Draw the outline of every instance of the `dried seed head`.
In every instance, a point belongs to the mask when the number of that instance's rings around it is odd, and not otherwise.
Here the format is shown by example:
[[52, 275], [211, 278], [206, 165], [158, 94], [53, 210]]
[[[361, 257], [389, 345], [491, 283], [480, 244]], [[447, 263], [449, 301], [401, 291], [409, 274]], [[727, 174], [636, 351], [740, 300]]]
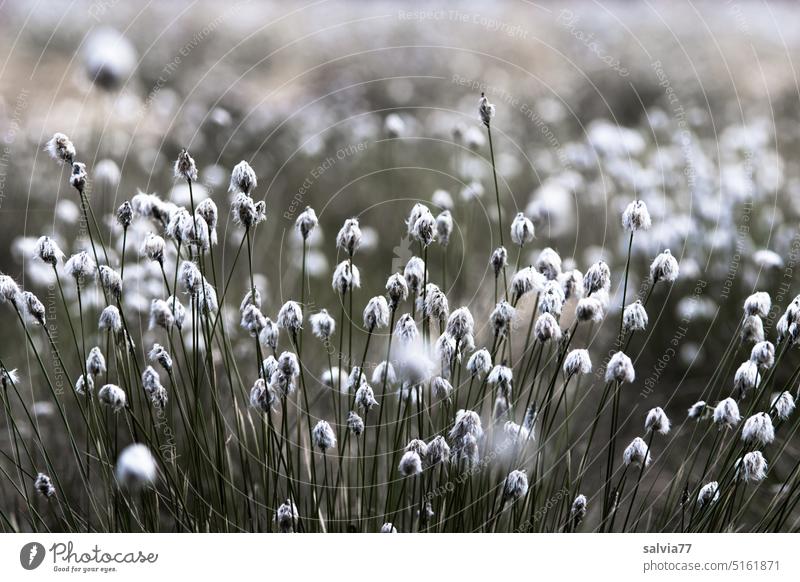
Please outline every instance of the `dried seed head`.
[[453, 221], [452, 216], [449, 210], [443, 210], [436, 218], [436, 233], [439, 243], [443, 246], [448, 246], [450, 237], [453, 230]]
[[334, 272], [332, 279], [332, 288], [341, 295], [354, 289], [360, 288], [360, 271], [351, 261], [346, 260], [339, 263]]
[[774, 397], [771, 405], [774, 410], [776, 415], [779, 420], [784, 421], [790, 417], [795, 408], [795, 401], [791, 394], [787, 391], [784, 391]]
[[380, 529], [380, 533], [398, 533], [396, 529], [392, 523], [388, 522], [387, 522], [382, 525]]
[[91, 376], [86, 376], [82, 374], [76, 382], [75, 387], [75, 392], [80, 395], [84, 396], [94, 391], [94, 384], [93, 380]]
[[293, 501], [287, 499], [285, 503], [281, 504], [277, 511], [274, 519], [281, 533], [290, 533], [294, 531], [295, 524], [299, 518], [297, 508]]
[[758, 365], [752, 361], [748, 361], [741, 364], [736, 373], [734, 379], [734, 388], [740, 399], [743, 398], [760, 383], [761, 377], [759, 373]]
[[651, 226], [651, 218], [646, 205], [642, 200], [635, 200], [627, 206], [622, 215], [622, 224], [624, 229], [633, 232], [640, 230], [648, 230]]
[[587, 499], [584, 494], [579, 494], [572, 503], [570, 513], [576, 527], [582, 522], [586, 514], [587, 508]]
[[381, 361], [375, 368], [372, 375], [371, 381], [373, 385], [382, 385], [384, 381], [390, 385], [396, 384], [397, 380], [396, 374], [393, 366], [391, 362]]
[[410, 314], [403, 314], [400, 318], [395, 326], [395, 335], [402, 343], [407, 345], [413, 343], [419, 336], [418, 330], [415, 322]]
[[309, 206], [307, 206], [305, 210], [299, 215], [295, 223], [296, 228], [303, 240], [307, 240], [318, 224], [318, 219], [314, 209]]
[[476, 466], [480, 460], [479, 453], [479, 448], [477, 440], [475, 436], [471, 434], [466, 434], [466, 435], [455, 440], [454, 442], [452, 451], [456, 458], [461, 462], [465, 463], [468, 468]]
[[248, 194], [240, 193], [235, 195], [231, 204], [234, 222], [248, 229], [255, 226], [266, 219], [266, 209], [265, 204], [262, 200], [256, 203]]
[[319, 449], [323, 452], [335, 446], [336, 444], [336, 438], [333, 430], [328, 422], [320, 419], [315, 426], [312, 432], [312, 438], [314, 447]]
[[345, 252], [351, 257], [353, 256], [360, 246], [362, 237], [362, 233], [359, 224], [358, 218], [348, 218], [344, 223], [337, 235], [336, 242], [338, 248]]
[[104, 290], [116, 299], [120, 299], [122, 292], [122, 280], [120, 274], [110, 267], [106, 265], [101, 265], [98, 270], [99, 272], [99, 279]]
[[507, 436], [511, 443], [518, 444], [526, 444], [530, 442], [534, 442], [534, 437], [531, 431], [528, 427], [520, 425], [512, 421], [506, 421], [503, 428], [506, 437]]
[[164, 347], [157, 343], [154, 343], [152, 348], [148, 355], [149, 360], [152, 362], [158, 362], [169, 374], [172, 370], [172, 360], [170, 355]]
[[94, 261], [86, 251], [83, 251], [71, 256], [66, 262], [64, 266], [67, 273], [73, 277], [79, 284], [85, 281], [91, 280], [95, 277], [96, 265]]
[[354, 411], [349, 411], [346, 422], [348, 430], [355, 436], [360, 436], [363, 432], [365, 427], [363, 419]]
[[[764, 332], [763, 323], [760, 317], [756, 315], [747, 315], [744, 319], [742, 326], [741, 338], [743, 343], [756, 343], [764, 341], [765, 337]], [[789, 332], [790, 336], [793, 336], [791, 325], [790, 324]]]
[[247, 330], [251, 337], [258, 337], [266, 324], [266, 319], [259, 309], [256, 305], [250, 304], [241, 312], [241, 319], [240, 324], [243, 329]]
[[610, 270], [607, 264], [601, 260], [590, 267], [584, 276], [583, 284], [584, 290], [584, 296], [588, 296], [599, 291], [608, 289], [610, 285]]
[[606, 382], [616, 381], [620, 383], [625, 382], [632, 383], [635, 379], [635, 373], [633, 365], [629, 357], [622, 352], [616, 352], [611, 358], [607, 366], [605, 377]]
[[521, 247], [531, 242], [534, 238], [534, 227], [532, 222], [521, 212], [516, 214], [516, 215], [511, 224], [511, 239], [514, 244]]
[[55, 160], [60, 163], [66, 163], [71, 164], [76, 156], [76, 150], [70, 139], [64, 133], [55, 133], [45, 146], [45, 151]]
[[278, 326], [271, 319], [267, 317], [264, 322], [264, 326], [259, 335], [259, 340], [261, 344], [274, 350], [277, 349], [279, 330]]
[[734, 399], [729, 397], [719, 402], [714, 409], [713, 419], [716, 424], [722, 425], [728, 428], [732, 428], [741, 421], [738, 405]]
[[105, 372], [106, 372], [106, 361], [99, 347], [95, 346], [90, 351], [87, 357], [86, 364], [86, 368], [89, 374], [96, 377]]
[[626, 466], [634, 465], [635, 466], [648, 466], [651, 460], [647, 445], [644, 440], [637, 436], [624, 451], [623, 456], [623, 461]]
[[151, 303], [150, 316], [150, 330], [157, 326], [167, 330], [169, 330], [174, 323], [174, 317], [167, 301], [159, 299], [153, 299]]
[[542, 343], [550, 341], [557, 342], [561, 340], [562, 332], [556, 319], [549, 313], [543, 313], [537, 318], [534, 329], [536, 339]]
[[741, 438], [744, 442], [763, 446], [772, 443], [775, 437], [774, 428], [770, 416], [764, 412], [759, 412], [746, 420], [742, 430]]
[[423, 211], [416, 220], [411, 229], [410, 236], [421, 243], [425, 247], [429, 246], [434, 241], [436, 234], [436, 221], [431, 212], [425, 206]]
[[55, 488], [49, 476], [43, 473], [38, 473], [34, 483], [34, 488], [37, 493], [45, 498], [49, 498], [54, 496], [56, 492]]
[[406, 452], [412, 451], [417, 453], [421, 459], [425, 458], [427, 454], [427, 444], [423, 441], [419, 439], [411, 439], [406, 446], [404, 450]]
[[251, 407], [260, 412], [267, 413], [272, 409], [277, 397], [269, 388], [263, 378], [258, 378], [251, 389], [249, 399]]
[[623, 316], [623, 330], [627, 332], [644, 331], [648, 324], [648, 317], [645, 308], [640, 300], [638, 300], [624, 308]]
[[386, 289], [390, 307], [393, 310], [397, 308], [399, 304], [407, 299], [409, 290], [405, 278], [398, 273], [393, 273], [388, 279], [386, 285]]
[[165, 253], [165, 242], [163, 238], [151, 232], [148, 232], [142, 244], [140, 251], [140, 255], [146, 257], [148, 260], [155, 261], [163, 265]]
[[125, 391], [113, 384], [105, 384], [100, 390], [98, 394], [98, 400], [103, 404], [111, 408], [114, 412], [118, 412], [125, 408], [127, 403]]
[[54, 240], [47, 236], [41, 236], [38, 240], [36, 244], [34, 257], [54, 267], [58, 264], [59, 261], [63, 261], [65, 255]]
[[434, 399], [439, 400], [448, 400], [453, 391], [453, 387], [448, 380], [438, 375], [431, 383], [431, 389]]
[[488, 374], [493, 367], [491, 355], [487, 349], [481, 348], [473, 353], [470, 357], [467, 363], [467, 370], [473, 377]]
[[644, 427], [646, 432], [656, 432], [660, 434], [665, 435], [669, 433], [671, 426], [669, 419], [661, 407], [655, 407], [648, 412], [646, 418]]
[[157, 474], [157, 465], [155, 459], [149, 449], [143, 444], [136, 443], [127, 446], [121, 453], [117, 460], [115, 472], [118, 483], [125, 488], [136, 489], [154, 484]]
[[514, 274], [510, 286], [512, 291], [513, 299], [517, 301], [527, 294], [533, 291], [541, 291], [545, 283], [545, 279], [543, 275], [531, 267], [525, 267]]
[[510, 332], [513, 318], [516, 310], [506, 301], [502, 301], [496, 305], [490, 316], [490, 321], [493, 327], [495, 337], [506, 335]]
[[230, 179], [229, 192], [236, 193], [242, 193], [249, 196], [254, 188], [257, 186], [257, 179], [254, 169], [245, 161], [241, 161], [233, 168]]
[[479, 101], [479, 105], [478, 108], [481, 121], [488, 127], [490, 126], [491, 120], [495, 113], [495, 106], [488, 101], [488, 99], [482, 91]]
[[46, 309], [39, 299], [31, 291], [24, 291], [21, 296], [25, 312], [32, 321], [41, 326], [45, 326], [46, 314]]
[[450, 336], [458, 342], [464, 341], [469, 336], [474, 335], [474, 320], [470, 310], [466, 307], [461, 307], [452, 312], [449, 317], [447, 322], [446, 331]]
[[121, 316], [117, 307], [113, 305], [109, 305], [101, 312], [98, 325], [99, 329], [106, 329], [116, 333], [122, 330], [122, 325]]
[[406, 477], [414, 476], [420, 474], [422, 471], [422, 463], [420, 455], [414, 451], [408, 451], [403, 454], [398, 467], [401, 474]]
[[19, 287], [12, 277], [6, 275], [0, 274], [0, 303], [9, 302], [16, 306], [18, 306], [21, 299], [21, 291]]
[[18, 385], [19, 381], [19, 377], [17, 369], [8, 370], [4, 367], [0, 367], [0, 383], [5, 390], [10, 386], [14, 385]]
[[285, 329], [291, 334], [295, 334], [301, 329], [303, 321], [303, 315], [299, 304], [294, 301], [287, 301], [281, 308], [278, 315], [277, 321], [278, 327]]
[[548, 313], [555, 317], [559, 317], [562, 312], [565, 299], [565, 294], [560, 284], [556, 281], [551, 280], [544, 284], [544, 288], [540, 293], [539, 307], [539, 312], [543, 314]]
[[751, 351], [750, 360], [763, 368], [770, 368], [774, 365], [775, 347], [770, 341], [763, 341], [755, 344]]
[[389, 325], [389, 307], [385, 297], [381, 295], [370, 299], [363, 313], [364, 325], [370, 332], [376, 329], [380, 329]]
[[404, 272], [404, 277], [409, 291], [416, 296], [420, 294], [423, 283], [425, 279], [426, 267], [424, 261], [418, 257], [415, 256], [410, 259], [406, 265]]
[[449, 316], [449, 303], [445, 294], [440, 290], [438, 286], [432, 283], [428, 283], [425, 288], [425, 292], [422, 297], [418, 297], [417, 304], [424, 320], [429, 318], [433, 318], [443, 323]]
[[182, 329], [185, 320], [186, 314], [185, 308], [180, 301], [179, 302], [175, 296], [171, 296], [167, 299], [167, 303], [170, 309], [174, 319], [174, 323], [178, 329]]
[[355, 404], [363, 410], [367, 411], [371, 410], [374, 406], [378, 406], [378, 402], [376, 400], [372, 389], [366, 382], [362, 382], [355, 394]]
[[460, 409], [456, 415], [454, 425], [450, 432], [451, 441], [455, 441], [469, 434], [477, 440], [483, 436], [483, 432], [480, 417], [475, 411]]
[[214, 245], [217, 243], [216, 227], [218, 222], [218, 209], [212, 198], [206, 198], [198, 204], [195, 211], [196, 215], [204, 221], [208, 230], [211, 244]]
[[735, 465], [736, 469], [736, 474], [738, 478], [746, 482], [760, 482], [766, 477], [766, 473], [768, 468], [766, 459], [760, 451], [754, 451], [746, 454], [741, 458], [737, 460]]
[[515, 501], [525, 496], [528, 490], [528, 482], [525, 470], [514, 470], [507, 475], [504, 484], [503, 495], [505, 500], [510, 500]]
[[768, 317], [771, 307], [771, 299], [768, 293], [764, 292], [756, 292], [747, 298], [744, 303], [744, 311], [745, 315], [754, 315], [764, 318]]
[[693, 419], [700, 419], [706, 411], [706, 402], [701, 400], [692, 405], [688, 410], [688, 418]]
[[330, 339], [334, 333], [335, 329], [335, 321], [328, 313], [326, 309], [322, 309], [320, 312], [311, 315], [309, 319], [312, 329], [312, 333], [319, 339], [324, 342]]
[[184, 291], [186, 293], [193, 297], [194, 297], [202, 290], [203, 279], [199, 269], [193, 261], [184, 260], [181, 264], [179, 277]]
[[174, 164], [174, 174], [175, 178], [182, 178], [192, 182], [196, 182], [198, 178], [197, 168], [195, 162], [186, 149], [182, 149], [178, 156], [178, 157]]
[[70, 184], [79, 191], [83, 191], [85, 187], [88, 176], [85, 164], [80, 162], [73, 162], [72, 167], [72, 171], [69, 178]]
[[555, 280], [561, 275], [562, 260], [558, 253], [551, 248], [547, 247], [541, 251], [536, 260], [536, 269], [550, 281]]
[[494, 273], [496, 279], [502, 270], [507, 266], [507, 252], [505, 248], [501, 246], [494, 250], [491, 256], [490, 260]]
[[570, 299], [574, 297], [580, 299], [583, 293], [583, 287], [582, 283], [583, 279], [583, 274], [576, 269], [574, 269], [560, 274], [557, 279], [561, 286], [564, 293], [565, 300]]
[[673, 282], [677, 279], [679, 272], [679, 266], [677, 261], [671, 254], [669, 249], [665, 249], [662, 253], [657, 256], [652, 263], [650, 269], [650, 275], [654, 285], [660, 281]]
[[450, 453], [450, 448], [443, 436], [437, 434], [427, 445], [427, 449], [425, 457], [425, 466], [428, 467], [434, 466], [440, 463], [446, 463], [449, 461]]
[[203, 282], [203, 291], [197, 296], [200, 313], [209, 314], [216, 312], [218, 309], [217, 295], [215, 290], [205, 279]]
[[589, 374], [592, 370], [592, 364], [588, 350], [584, 349], [574, 349], [568, 353], [564, 360], [563, 369], [564, 374], [569, 377], [575, 374]]
[[719, 500], [719, 486], [717, 481], [712, 481], [703, 486], [700, 490], [698, 494], [697, 502], [700, 507], [704, 507]]

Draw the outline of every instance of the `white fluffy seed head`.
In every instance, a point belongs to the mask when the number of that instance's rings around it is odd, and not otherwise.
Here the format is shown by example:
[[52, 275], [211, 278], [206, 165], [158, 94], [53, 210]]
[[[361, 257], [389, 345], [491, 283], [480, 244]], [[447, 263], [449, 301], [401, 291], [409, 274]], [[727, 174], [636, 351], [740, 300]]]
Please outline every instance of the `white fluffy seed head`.
[[558, 318], [562, 312], [565, 299], [565, 294], [560, 284], [554, 280], [550, 280], [545, 283], [544, 287], [540, 293], [539, 300], [539, 304], [538, 308], [540, 313], [548, 313]]
[[357, 266], [353, 264], [348, 259], [339, 263], [334, 271], [332, 279], [332, 287], [338, 294], [342, 295], [354, 289], [360, 288], [360, 272]]
[[106, 372], [106, 361], [99, 347], [95, 346], [90, 351], [87, 357], [86, 364], [87, 372], [93, 376], [96, 377], [105, 372]]
[[512, 321], [516, 310], [506, 301], [502, 301], [496, 305], [490, 316], [490, 320], [496, 337], [506, 335], [510, 332], [512, 325]]
[[505, 499], [515, 501], [525, 496], [528, 490], [528, 481], [527, 476], [524, 470], [514, 470], [509, 473], [505, 480], [504, 485], [503, 494]]
[[479, 101], [478, 108], [479, 116], [484, 125], [488, 127], [490, 126], [491, 120], [495, 114], [495, 106], [488, 101], [488, 99], [482, 91]]
[[370, 299], [363, 313], [364, 326], [370, 331], [388, 326], [389, 322], [389, 307], [385, 297], [381, 295]]
[[745, 398], [755, 387], [759, 385], [761, 378], [758, 364], [751, 360], [743, 362], [737, 370], [734, 377], [734, 389], [739, 398]]
[[513, 297], [517, 301], [527, 294], [534, 291], [540, 291], [543, 289], [545, 282], [544, 276], [532, 267], [521, 268], [513, 277], [510, 285]]
[[394, 332], [396, 337], [397, 337], [403, 345], [408, 345], [416, 341], [419, 335], [416, 323], [409, 313], [407, 313], [402, 315], [396, 324]]
[[337, 235], [336, 242], [338, 248], [345, 252], [351, 257], [353, 256], [360, 246], [362, 237], [362, 233], [359, 224], [358, 218], [348, 218], [344, 223]]
[[149, 449], [143, 444], [136, 443], [127, 446], [121, 453], [117, 461], [115, 470], [116, 478], [121, 487], [136, 489], [154, 484], [157, 474], [157, 465], [155, 459]]
[[483, 348], [475, 351], [470, 357], [467, 363], [467, 369], [471, 376], [482, 376], [488, 374], [493, 367], [491, 355], [487, 349]]
[[449, 461], [450, 453], [450, 448], [443, 436], [437, 434], [427, 445], [427, 451], [425, 457], [425, 465], [429, 467], [442, 463], [446, 463]]
[[173, 170], [175, 178], [181, 178], [189, 181], [196, 182], [198, 178], [197, 166], [194, 160], [186, 149], [182, 149], [175, 161]]
[[363, 432], [365, 427], [363, 419], [354, 411], [349, 411], [346, 422], [347, 426], [349, 432], [356, 436], [360, 436]]
[[610, 285], [610, 270], [607, 264], [601, 260], [594, 264], [589, 268], [584, 276], [583, 284], [584, 290], [584, 296], [588, 296], [599, 291], [608, 289]]
[[404, 277], [409, 291], [416, 296], [420, 295], [422, 290], [422, 286], [425, 280], [426, 268], [424, 261], [418, 257], [415, 256], [410, 259], [406, 265], [404, 271]]
[[231, 209], [235, 223], [247, 229], [253, 228], [266, 219], [266, 206], [263, 200], [256, 202], [247, 194], [241, 192], [235, 195], [231, 203]]
[[166, 243], [162, 237], [150, 232], [146, 236], [143, 242], [140, 250], [140, 254], [148, 259], [148, 260], [155, 261], [163, 265], [165, 254]]
[[53, 159], [62, 164], [65, 163], [71, 164], [76, 156], [76, 150], [71, 140], [65, 134], [57, 132], [52, 137], [46, 144], [45, 150]]
[[756, 292], [747, 298], [744, 303], [744, 311], [745, 315], [756, 315], [762, 318], [768, 317], [771, 307], [771, 299], [768, 293], [764, 292]]
[[596, 297], [583, 297], [578, 302], [576, 306], [576, 318], [582, 322], [599, 322], [603, 320], [604, 316], [604, 307], [602, 302]]
[[641, 301], [638, 300], [624, 308], [623, 316], [623, 331], [628, 332], [641, 331], [645, 330], [648, 324], [648, 317], [645, 309]]
[[55, 267], [58, 263], [64, 259], [65, 255], [56, 242], [51, 238], [47, 236], [42, 236], [37, 241], [34, 254], [34, 257], [50, 265]]
[[79, 284], [89, 280], [94, 279], [96, 270], [96, 264], [87, 251], [81, 251], [69, 257], [64, 266], [66, 272], [74, 278]]
[[751, 352], [750, 360], [762, 368], [770, 368], [773, 366], [775, 358], [775, 347], [770, 341], [763, 341], [755, 344], [752, 349]]
[[579, 525], [585, 517], [587, 509], [587, 499], [584, 494], [579, 494], [574, 500], [571, 506], [570, 513], [572, 518], [575, 522], [576, 525]]
[[281, 533], [290, 533], [294, 531], [295, 525], [299, 518], [299, 514], [296, 506], [294, 502], [288, 499], [276, 509], [276, 514], [274, 519]]
[[583, 375], [591, 373], [592, 369], [591, 357], [587, 349], [574, 349], [568, 353], [564, 360], [563, 369], [564, 375], [571, 376], [575, 374], [581, 374]]
[[312, 432], [312, 438], [314, 447], [319, 449], [323, 452], [335, 446], [336, 442], [336, 438], [332, 428], [328, 422], [320, 419], [315, 426]]
[[671, 425], [669, 420], [663, 409], [659, 407], [655, 407], [648, 412], [646, 418], [644, 427], [646, 432], [656, 432], [660, 434], [665, 435], [669, 433]]
[[583, 292], [583, 274], [576, 269], [572, 269], [572, 270], [565, 272], [558, 276], [557, 280], [561, 286], [564, 293], [565, 300], [573, 298], [581, 299]]
[[355, 394], [355, 404], [363, 410], [368, 411], [374, 407], [379, 405], [375, 398], [373, 389], [365, 382], [362, 382]]
[[795, 401], [791, 394], [787, 391], [784, 391], [774, 397], [772, 402], [772, 406], [778, 419], [784, 421], [790, 417], [795, 408]]
[[534, 328], [534, 333], [537, 340], [543, 343], [551, 341], [556, 342], [560, 341], [562, 336], [562, 332], [556, 319], [549, 313], [543, 313], [536, 320]]
[[688, 410], [687, 417], [691, 419], [700, 419], [704, 414], [706, 410], [706, 402], [701, 400], [692, 405]]
[[483, 435], [481, 420], [478, 414], [474, 411], [461, 409], [456, 414], [454, 425], [450, 432], [451, 441], [457, 440], [469, 434], [476, 439], [480, 439]]
[[116, 333], [122, 330], [122, 322], [120, 313], [117, 307], [113, 305], [110, 305], [103, 309], [100, 315], [98, 325], [99, 329], [104, 329], [112, 331]]
[[54, 496], [56, 492], [55, 488], [49, 476], [43, 473], [38, 473], [34, 483], [34, 490], [40, 495], [45, 498], [49, 498]]
[[556, 280], [562, 273], [562, 260], [558, 253], [550, 247], [547, 247], [541, 251], [536, 260], [535, 266], [538, 271], [545, 276], [548, 281]]
[[635, 200], [627, 206], [622, 215], [622, 224], [625, 229], [631, 232], [642, 230], [648, 230], [651, 226], [651, 218], [646, 205], [642, 200]]
[[274, 350], [277, 349], [279, 329], [276, 323], [269, 318], [265, 318], [264, 326], [259, 334], [259, 342], [264, 346]]
[[230, 179], [229, 192], [236, 193], [242, 193], [249, 196], [254, 188], [257, 186], [257, 177], [255, 172], [247, 161], [241, 161], [233, 168]]
[[309, 206], [307, 206], [305, 210], [299, 215], [295, 223], [295, 227], [303, 240], [307, 240], [318, 224], [318, 219], [314, 209]]
[[453, 230], [453, 221], [452, 216], [449, 210], [443, 210], [436, 218], [436, 233], [438, 241], [441, 245], [446, 247], [449, 243], [449, 240]]
[[[742, 325], [741, 338], [743, 343], [756, 343], [764, 341], [765, 337], [762, 319], [756, 315], [746, 315]], [[792, 328], [793, 322], [789, 327], [789, 332], [790, 336], [794, 336]]]
[[98, 393], [98, 400], [103, 404], [111, 408], [114, 412], [118, 412], [124, 409], [127, 403], [126, 393], [119, 387], [112, 384], [107, 384], [102, 387]]
[[610, 359], [606, 369], [605, 378], [607, 382], [615, 381], [620, 383], [625, 382], [632, 383], [635, 379], [635, 373], [633, 365], [629, 357], [622, 352], [616, 352]]
[[392, 309], [396, 309], [400, 303], [407, 299], [409, 291], [408, 285], [404, 276], [398, 273], [393, 273], [388, 279], [386, 285], [387, 296], [389, 300], [389, 304]]
[[711, 481], [701, 488], [698, 494], [697, 502], [700, 507], [704, 507], [719, 500], [719, 486], [717, 481]]
[[378, 386], [382, 386], [384, 381], [389, 385], [393, 385], [397, 382], [397, 378], [392, 362], [382, 361], [374, 368], [371, 380], [372, 384]]
[[331, 317], [326, 309], [322, 309], [320, 312], [313, 314], [309, 317], [312, 329], [312, 333], [319, 339], [324, 342], [329, 340], [333, 336], [336, 327], [335, 320]]
[[738, 478], [746, 482], [751, 482], [755, 483], [761, 481], [765, 478], [768, 467], [767, 462], [763, 455], [760, 451], [753, 451], [746, 454], [741, 458], [736, 461], [736, 474]]
[[422, 461], [420, 455], [415, 451], [406, 451], [403, 455], [398, 466], [400, 473], [405, 477], [409, 477], [419, 475], [422, 471]]
[[505, 248], [501, 246], [494, 250], [492, 254], [490, 259], [490, 263], [492, 267], [494, 272], [495, 278], [497, 278], [502, 270], [507, 266], [507, 252]]
[[516, 215], [511, 224], [511, 239], [514, 244], [521, 247], [531, 242], [534, 237], [534, 227], [532, 222], [522, 212], [516, 213]]
[[303, 325], [303, 315], [300, 306], [297, 302], [289, 300], [280, 309], [277, 319], [277, 325], [291, 333], [297, 333]]
[[731, 428], [740, 422], [741, 419], [738, 405], [734, 399], [729, 397], [719, 402], [714, 409], [713, 418], [715, 423], [726, 427]]
[[650, 269], [650, 275], [654, 284], [662, 281], [669, 282], [673, 282], [677, 279], [679, 272], [679, 266], [677, 260], [672, 255], [669, 249], [665, 249], [662, 253], [657, 256], [652, 263]]
[[623, 456], [623, 461], [626, 466], [648, 466], [651, 460], [647, 445], [644, 440], [637, 436], [624, 451]]
[[773, 442], [775, 437], [773, 423], [768, 413], [760, 412], [746, 419], [743, 427], [741, 437], [744, 442], [764, 446]]

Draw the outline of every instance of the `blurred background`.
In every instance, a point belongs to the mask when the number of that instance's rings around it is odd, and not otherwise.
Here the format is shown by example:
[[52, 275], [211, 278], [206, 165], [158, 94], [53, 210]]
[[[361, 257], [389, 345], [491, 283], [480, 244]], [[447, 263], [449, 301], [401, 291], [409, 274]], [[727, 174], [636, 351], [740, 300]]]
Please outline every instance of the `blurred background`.
[[[221, 209], [220, 256], [230, 262], [239, 242], [227, 212], [229, 170], [242, 158], [252, 164], [260, 180], [253, 197], [267, 201], [268, 221], [256, 237], [256, 266], [269, 313], [297, 294], [300, 275], [294, 221], [307, 204], [315, 208], [322, 222], [312, 243], [309, 265], [318, 302], [334, 301], [329, 278], [338, 259], [334, 236], [345, 217], [358, 216], [366, 232], [360, 260], [364, 298], [380, 292], [386, 277], [413, 254], [402, 222], [415, 200], [452, 210], [457, 224], [447, 256], [451, 305], [491, 306], [493, 285], [487, 259], [498, 243], [492, 178], [485, 133], [476, 113], [481, 91], [498, 107], [492, 128], [506, 222], [519, 210], [534, 220], [538, 238], [523, 251], [522, 264], [532, 262], [543, 247], [551, 247], [582, 271], [601, 257], [619, 274], [624, 268], [627, 239], [621, 232], [620, 213], [635, 196], [647, 201], [654, 228], [636, 239], [629, 295], [638, 292], [653, 256], [667, 247], [681, 262], [681, 279], [648, 306], [653, 327], [638, 341], [637, 388], [680, 418], [699, 394], [740, 320], [742, 299], [755, 290], [770, 291], [774, 307], [768, 330], [799, 289], [792, 275], [797, 258], [800, 187], [798, 161], [798, 81], [792, 56], [800, 49], [800, 14], [792, 2], [733, 1], [705, 2], [385, 2], [122, 2], [115, 0], [45, 2], [17, 0], [0, 6], [0, 269], [35, 289], [50, 285], [50, 272], [29, 262], [33, 242], [43, 233], [59, 238], [67, 251], [81, 227], [76, 199], [59, 168], [41, 149], [56, 130], [70, 135], [89, 171], [94, 212], [104, 215], [141, 190], [182, 204], [189, 202], [186, 187], [173, 179], [172, 164], [181, 148], [188, 148], [200, 167], [199, 197], [212, 196]], [[150, 297], [161, 288], [158, 273], [136, 277], [133, 263], [130, 276], [140, 284], [126, 292], [125, 304], [146, 320]], [[11, 339], [4, 337], [0, 349], [12, 351]], [[617, 275], [611, 291], [621, 292]]]

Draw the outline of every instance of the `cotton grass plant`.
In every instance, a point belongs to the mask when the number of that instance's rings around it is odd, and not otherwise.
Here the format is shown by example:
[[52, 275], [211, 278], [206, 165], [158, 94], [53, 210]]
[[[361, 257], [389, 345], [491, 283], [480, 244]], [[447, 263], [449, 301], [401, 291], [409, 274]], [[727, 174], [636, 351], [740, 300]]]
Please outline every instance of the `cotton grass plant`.
[[[764, 290], [747, 298], [736, 332], [697, 402], [685, 414], [662, 391], [652, 394], [648, 413], [631, 404], [653, 311], [672, 290], [681, 270], [678, 260], [665, 248], [655, 255], [635, 297], [628, 294], [635, 263], [634, 243], [645, 240], [653, 223], [644, 200], [634, 199], [620, 215], [627, 257], [620, 273], [602, 259], [585, 266], [585, 274], [549, 247], [526, 265], [524, 248], [537, 239], [533, 223], [522, 211], [505, 225], [510, 205], [499, 189], [492, 131], [496, 109], [481, 95], [477, 119], [486, 130], [496, 201], [498, 247], [488, 256], [467, 258], [488, 268], [491, 289], [467, 306], [447, 280], [448, 246], [456, 224], [468, 221], [475, 201], [436, 198], [449, 206], [436, 216], [425, 202], [413, 204], [403, 227], [415, 253], [396, 273], [386, 268], [382, 287], [362, 286], [359, 253], [364, 237], [358, 212], [337, 226], [307, 206], [294, 222], [300, 278], [296, 296], [279, 299], [258, 286], [272, 270], [259, 251], [259, 233], [271, 227], [268, 204], [258, 197], [258, 176], [248, 161], [242, 161], [230, 172], [230, 211], [220, 211], [211, 198], [195, 199], [198, 167], [187, 149], [179, 152], [172, 173], [189, 188], [188, 209], [143, 192], [124, 202], [110, 219], [116, 229], [103, 229], [85, 195], [91, 177], [68, 136], [58, 133], [44, 146], [53, 159], [66, 166], [84, 218], [86, 237], [71, 244], [68, 256], [50, 236], [39, 237], [33, 258], [51, 269], [58, 292], [57, 322], [67, 322], [68, 342], [57, 342], [51, 334], [53, 312], [9, 275], [0, 275], [0, 299], [7, 322], [20, 328], [34, 362], [25, 378], [13, 352], [0, 360], [4, 417], [10, 448], [2, 450], [0, 469], [13, 501], [0, 504], [3, 531], [172, 531], [379, 532], [782, 531], [796, 529], [800, 486], [800, 462], [773, 478], [772, 468], [791, 453], [798, 422], [795, 407], [800, 366], [783, 382], [775, 372], [800, 338], [800, 296], [791, 302], [773, 329], [765, 323], [773, 304]], [[309, 242], [315, 233], [337, 231], [330, 291], [310, 284]], [[132, 316], [125, 295], [138, 285], [136, 266], [155, 273], [147, 322]], [[55, 408], [45, 423], [37, 414], [34, 392]], [[674, 434], [691, 432], [690, 450], [678, 450]], [[219, 260], [223, 242], [236, 249], [232, 262]], [[61, 389], [55, 373], [69, 376], [70, 385]], [[400, 121], [391, 120], [386, 131], [401, 132]], [[509, 265], [506, 236], [516, 254]], [[220, 227], [229, 219], [236, 227], [223, 233]]]

